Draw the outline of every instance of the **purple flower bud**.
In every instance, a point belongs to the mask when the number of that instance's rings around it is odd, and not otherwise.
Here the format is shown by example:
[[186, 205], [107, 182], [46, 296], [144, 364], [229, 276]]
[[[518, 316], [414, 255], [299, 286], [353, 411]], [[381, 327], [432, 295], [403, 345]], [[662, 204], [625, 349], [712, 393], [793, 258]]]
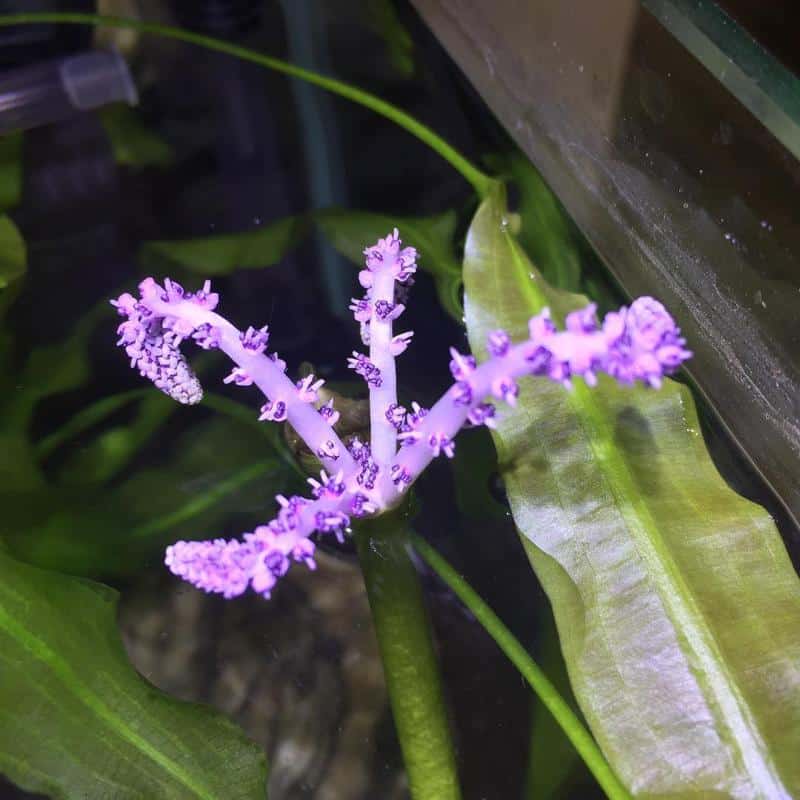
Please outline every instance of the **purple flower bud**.
[[269, 338], [268, 326], [266, 325], [259, 329], [256, 329], [251, 326], [244, 332], [240, 333], [240, 339], [244, 348], [257, 353], [263, 353], [267, 346]]
[[277, 578], [281, 577], [286, 574], [290, 566], [290, 561], [284, 554], [276, 550], [266, 554], [263, 558], [264, 566]]
[[331, 397], [327, 402], [318, 409], [320, 414], [330, 426], [334, 426], [340, 417], [339, 413], [334, 407], [333, 399]]
[[515, 381], [509, 376], [503, 376], [494, 381], [492, 385], [492, 392], [494, 396], [512, 406], [516, 405], [518, 394], [519, 396], [519, 387]]
[[331, 440], [327, 440], [322, 443], [316, 452], [317, 456], [322, 459], [328, 458], [326, 459], [337, 460], [340, 456], [340, 452], [339, 448], [335, 442]]
[[219, 300], [219, 294], [211, 292], [211, 284], [210, 280], [206, 280], [202, 289], [186, 297], [192, 302], [208, 310], [215, 310]]
[[392, 402], [388, 407], [385, 413], [385, 418], [396, 430], [400, 431], [405, 423], [406, 415], [406, 409], [402, 406]]
[[557, 329], [551, 318], [549, 309], [545, 308], [537, 315], [531, 318], [528, 324], [530, 338], [535, 342], [549, 337], [556, 333]]
[[353, 313], [356, 321], [363, 323], [368, 322], [371, 316], [371, 305], [368, 297], [361, 298], [363, 299], [352, 298], [349, 308]]
[[364, 494], [358, 492], [353, 495], [350, 508], [351, 514], [356, 517], [362, 517], [368, 514], [372, 514], [378, 511], [378, 506], [371, 502]]
[[511, 341], [507, 333], [502, 330], [498, 330], [489, 334], [487, 338], [487, 348], [491, 356], [500, 357], [506, 356], [511, 346]]
[[282, 422], [287, 419], [287, 407], [285, 402], [280, 400], [272, 401], [268, 400], [265, 404], [261, 406], [260, 411], [259, 421], [267, 421]]
[[407, 348], [413, 336], [413, 331], [407, 331], [393, 337], [389, 346], [389, 350], [392, 355], [395, 356], [402, 354]]
[[367, 287], [372, 285], [372, 273], [382, 269], [387, 269], [395, 280], [402, 283], [409, 279], [416, 270], [417, 251], [412, 247], [400, 248], [401, 242], [397, 228], [385, 238], [380, 240], [374, 245], [365, 249], [366, 263], [367, 269], [358, 274], [361, 285]]
[[185, 294], [182, 286], [176, 282], [172, 281], [168, 278], [164, 278], [164, 284], [167, 302], [176, 302], [182, 300]]
[[193, 332], [192, 337], [197, 345], [206, 350], [215, 349], [219, 347], [220, 339], [220, 334], [218, 329], [207, 323], [203, 323]]
[[473, 398], [473, 391], [469, 381], [459, 381], [454, 384], [450, 391], [452, 397], [455, 404], [460, 405], [471, 405]]
[[455, 446], [448, 436], [442, 433], [434, 433], [429, 436], [427, 442], [433, 453], [434, 457], [438, 457], [442, 451], [448, 458], [452, 458], [454, 455]]
[[598, 328], [596, 313], [597, 306], [594, 302], [581, 309], [570, 313], [566, 316], [565, 323], [566, 330], [573, 333], [590, 333], [596, 331]]
[[413, 428], [418, 427], [421, 423], [425, 416], [429, 413], [429, 409], [422, 407], [414, 401], [412, 401], [412, 410], [407, 415], [407, 423]]
[[227, 384], [232, 382], [239, 386], [247, 386], [253, 384], [253, 379], [244, 369], [237, 367], [232, 369], [230, 374], [223, 379], [223, 383]]
[[401, 315], [405, 308], [405, 306], [399, 303], [397, 304], [391, 303], [385, 300], [380, 300], [376, 303], [375, 308], [376, 314], [379, 319], [386, 321], [388, 320], [392, 321], [396, 319]]
[[307, 538], [302, 538], [292, 550], [292, 557], [295, 561], [305, 563], [310, 570], [316, 570], [316, 563], [314, 559], [315, 545]]
[[315, 498], [319, 499], [325, 497], [330, 499], [334, 499], [340, 496], [345, 492], [344, 474], [341, 469], [335, 476], [329, 477], [324, 469], [320, 473], [320, 482], [310, 477], [306, 480], [312, 487], [312, 492]]
[[485, 425], [490, 428], [496, 427], [495, 419], [496, 409], [491, 403], [480, 403], [470, 412], [467, 418], [468, 424], [474, 426]]
[[390, 472], [393, 483], [397, 486], [402, 489], [409, 485], [412, 479], [411, 474], [403, 467], [395, 463], [390, 469]]
[[298, 390], [298, 397], [301, 402], [310, 403], [315, 403], [318, 398], [318, 391], [326, 382], [322, 379], [314, 381], [314, 375], [310, 375], [295, 384]]
[[348, 367], [363, 377], [371, 387], [378, 388], [382, 385], [382, 380], [380, 371], [365, 354], [353, 350], [353, 357], [348, 358]]
[[450, 370], [455, 380], [459, 381], [464, 380], [476, 369], [476, 361], [474, 357], [470, 355], [461, 355], [458, 351], [451, 347], [450, 352], [452, 359], [449, 365]]

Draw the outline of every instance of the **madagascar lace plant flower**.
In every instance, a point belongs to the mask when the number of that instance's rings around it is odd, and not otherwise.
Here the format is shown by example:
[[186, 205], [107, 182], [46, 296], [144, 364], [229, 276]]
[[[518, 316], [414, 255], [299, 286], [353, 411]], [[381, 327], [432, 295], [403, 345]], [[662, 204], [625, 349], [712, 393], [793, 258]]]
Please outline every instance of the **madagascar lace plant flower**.
[[566, 316], [565, 330], [559, 332], [546, 309], [531, 319], [526, 340], [514, 344], [507, 333], [498, 329], [487, 338], [488, 359], [479, 365], [473, 356], [450, 349], [453, 384], [429, 410], [413, 402], [409, 409], [398, 404], [395, 359], [409, 347], [412, 331], [395, 334], [393, 326], [404, 310], [403, 302], [416, 270], [417, 250], [402, 246], [396, 230], [364, 251], [367, 263], [358, 278], [366, 293], [350, 304], [369, 354], [354, 351], [347, 364], [368, 383], [370, 401], [370, 441], [341, 440], [334, 427], [340, 416], [330, 401], [321, 405], [318, 393], [323, 381], [310, 376], [296, 383], [286, 376], [286, 364], [273, 352], [268, 352], [268, 326], [240, 330], [214, 311], [219, 299], [208, 283], [192, 294], [167, 278], [161, 286], [151, 277], [140, 283], [138, 299], [127, 293], [111, 302], [125, 319], [119, 327], [120, 343], [139, 372], [176, 401], [187, 404], [200, 402], [203, 390], [179, 348], [189, 338], [204, 349], [220, 348], [236, 364], [224, 382], [242, 386], [254, 384], [266, 395], [258, 418], [266, 423], [288, 422], [323, 465], [319, 478], [309, 478], [311, 497], [276, 497], [280, 507], [275, 518], [237, 540], [179, 541], [167, 549], [166, 563], [172, 572], [202, 589], [234, 598], [250, 588], [266, 597], [295, 561], [315, 569], [313, 534], [345, 535], [352, 518], [377, 515], [395, 506], [434, 457], [454, 457], [456, 435], [463, 426], [496, 425], [495, 400], [514, 406], [519, 392], [517, 380], [528, 375], [569, 384], [576, 375], [592, 387], [597, 373], [604, 372], [626, 385], [638, 380], [654, 388], [691, 355], [673, 319], [658, 301], [645, 296], [597, 321], [594, 304]]

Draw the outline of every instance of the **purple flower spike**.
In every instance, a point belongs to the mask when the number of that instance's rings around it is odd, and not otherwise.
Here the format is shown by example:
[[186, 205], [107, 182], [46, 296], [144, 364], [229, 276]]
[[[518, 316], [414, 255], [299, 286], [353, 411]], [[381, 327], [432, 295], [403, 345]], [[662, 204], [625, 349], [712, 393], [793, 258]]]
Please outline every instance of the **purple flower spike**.
[[119, 341], [134, 367], [163, 391], [183, 403], [198, 403], [203, 391], [179, 349], [186, 340], [206, 349], [219, 348], [235, 363], [225, 382], [258, 387], [266, 397], [258, 419], [290, 423], [323, 466], [318, 478], [309, 478], [312, 498], [276, 496], [280, 508], [275, 518], [237, 540], [216, 539], [202, 542], [177, 542], [166, 551], [166, 564], [172, 572], [203, 590], [235, 598], [250, 589], [267, 598], [293, 563], [301, 562], [315, 569], [313, 535], [332, 535], [342, 540], [352, 518], [378, 514], [394, 506], [433, 458], [455, 456], [454, 438], [462, 427], [497, 425], [497, 412], [491, 397], [514, 406], [522, 376], [539, 376], [568, 386], [576, 376], [592, 387], [601, 371], [624, 383], [640, 381], [653, 388], [691, 356], [675, 322], [659, 302], [646, 296], [598, 321], [594, 304], [569, 313], [560, 332], [546, 309], [528, 322], [528, 338], [515, 345], [506, 331], [493, 331], [487, 338], [488, 359], [479, 365], [474, 356], [451, 349], [450, 369], [455, 382], [430, 409], [413, 402], [408, 410], [398, 403], [395, 357], [409, 347], [413, 332], [393, 333], [393, 321], [401, 315], [416, 266], [416, 249], [402, 246], [397, 229], [365, 250], [366, 266], [358, 276], [367, 293], [350, 304], [370, 354], [354, 352], [347, 364], [370, 385], [370, 443], [353, 437], [346, 446], [333, 428], [340, 416], [331, 399], [317, 407], [323, 382], [310, 375], [295, 383], [286, 376], [286, 364], [274, 353], [267, 353], [268, 326], [240, 331], [214, 311], [219, 299], [208, 282], [194, 295], [167, 278], [162, 286], [150, 277], [140, 283], [138, 299], [127, 292], [111, 302], [123, 319], [118, 329]]
[[191, 405], [200, 402], [203, 396], [201, 385], [179, 348], [184, 336], [176, 330], [164, 329], [163, 318], [154, 317], [146, 307], [142, 306], [127, 292], [111, 303], [127, 320], [118, 327], [119, 345], [123, 346], [132, 366], [144, 377], [152, 381], [156, 387], [180, 403]]
[[655, 388], [659, 388], [663, 376], [673, 373], [692, 353], [685, 348], [685, 342], [673, 320], [661, 303], [649, 297], [638, 298], [628, 309], [622, 308], [619, 312], [607, 314], [602, 330], [609, 348], [605, 368], [607, 372], [621, 382], [628, 383], [640, 380]]
[[367, 269], [358, 274], [362, 286], [371, 287], [373, 283], [373, 273], [379, 270], [386, 270], [393, 279], [401, 283], [407, 281], [416, 270], [417, 251], [412, 247], [400, 248], [401, 243], [398, 230], [394, 229], [392, 233], [372, 246], [365, 249], [366, 263]]

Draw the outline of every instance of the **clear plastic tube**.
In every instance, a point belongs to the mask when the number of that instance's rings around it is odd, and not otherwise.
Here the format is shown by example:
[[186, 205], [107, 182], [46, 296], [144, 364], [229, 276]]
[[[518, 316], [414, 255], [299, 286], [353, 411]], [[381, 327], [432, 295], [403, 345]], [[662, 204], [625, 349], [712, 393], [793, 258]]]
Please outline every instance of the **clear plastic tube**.
[[138, 100], [136, 88], [126, 62], [116, 51], [97, 50], [12, 70], [0, 75], [0, 134], [29, 129], [68, 118], [80, 112], [94, 109], [120, 100], [134, 106]]

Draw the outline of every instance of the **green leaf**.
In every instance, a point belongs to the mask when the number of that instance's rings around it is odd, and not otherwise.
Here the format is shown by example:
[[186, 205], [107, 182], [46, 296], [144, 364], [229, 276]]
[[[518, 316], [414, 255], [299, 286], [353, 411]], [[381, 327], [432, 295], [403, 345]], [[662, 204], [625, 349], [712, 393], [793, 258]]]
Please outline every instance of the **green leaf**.
[[129, 664], [115, 626], [116, 593], [104, 586], [23, 565], [0, 552], [0, 769], [21, 788], [55, 797], [120, 800], [145, 798], [223, 800], [265, 798], [266, 767], [264, 755], [234, 724], [210, 709], [174, 700], [144, 681]]
[[[295, 477], [267, 439], [257, 461], [253, 455], [253, 433], [250, 427], [223, 416], [192, 425], [155, 464], [108, 488], [103, 482], [109, 477], [101, 472], [95, 474], [96, 481], [79, 483], [76, 478], [65, 486], [25, 487], [18, 491], [0, 489], [0, 532], [15, 557], [37, 566], [90, 577], [125, 576], [140, 569], [147, 562], [161, 564], [161, 551], [166, 544], [182, 538], [214, 538], [232, 515], [241, 515], [242, 530], [273, 515], [273, 496], [286, 490]], [[113, 433], [123, 435], [125, 428], [113, 428]], [[165, 398], [172, 408], [178, 405]]]
[[315, 219], [323, 233], [337, 251], [357, 265], [362, 265], [364, 260], [363, 251], [365, 247], [384, 237], [397, 226], [404, 242], [420, 251], [419, 265], [433, 276], [441, 305], [458, 321], [462, 321], [463, 313], [460, 297], [461, 267], [455, 255], [454, 238], [457, 221], [456, 213], [452, 210], [436, 216], [421, 218], [406, 218], [367, 212], [335, 209], [328, 209], [315, 214]]
[[[787, 797], [800, 789], [800, 584], [770, 516], [762, 509], [734, 493], [720, 477], [705, 448], [691, 394], [684, 386], [668, 380], [661, 391], [623, 388], [606, 379], [593, 391], [580, 384], [570, 393], [544, 380], [525, 382], [517, 409], [505, 410], [495, 438], [513, 513], [533, 566], [552, 603], [573, 688], [591, 728], [611, 764], [636, 796], [681, 798], [690, 796]], [[526, 335], [526, 319], [548, 304], [557, 317], [587, 300], [552, 289], [544, 282], [503, 223], [507, 210], [500, 186], [483, 202], [469, 230], [465, 252], [466, 317], [472, 349], [482, 357], [486, 332], [501, 326], [519, 339]]]
[[625, 299], [608, 271], [568, 215], [559, 201], [531, 162], [521, 153], [517, 151], [490, 159], [491, 166], [499, 173], [506, 175], [513, 183], [518, 195], [517, 217], [520, 229], [515, 232], [519, 243], [551, 286], [569, 291], [586, 293], [598, 304], [601, 311], [609, 310], [624, 303]]
[[166, 167], [174, 161], [174, 151], [168, 143], [145, 126], [137, 112], [124, 103], [118, 103], [100, 110], [100, 119], [110, 140], [115, 160], [122, 165], [138, 168], [149, 166]]
[[399, 76], [407, 79], [412, 77], [415, 71], [414, 44], [410, 33], [402, 23], [392, 0], [372, 0], [361, 5], [357, 12], [365, 24], [383, 39], [387, 59]]
[[255, 269], [275, 265], [306, 236], [309, 227], [308, 220], [302, 216], [294, 216], [277, 220], [252, 231], [182, 240], [145, 242], [140, 252], [140, 263], [149, 268], [178, 266], [198, 274], [212, 276], [229, 274], [238, 268]]
[[27, 267], [27, 259], [25, 243], [16, 226], [7, 216], [3, 215], [0, 218], [0, 289], [4, 289], [23, 275]]

